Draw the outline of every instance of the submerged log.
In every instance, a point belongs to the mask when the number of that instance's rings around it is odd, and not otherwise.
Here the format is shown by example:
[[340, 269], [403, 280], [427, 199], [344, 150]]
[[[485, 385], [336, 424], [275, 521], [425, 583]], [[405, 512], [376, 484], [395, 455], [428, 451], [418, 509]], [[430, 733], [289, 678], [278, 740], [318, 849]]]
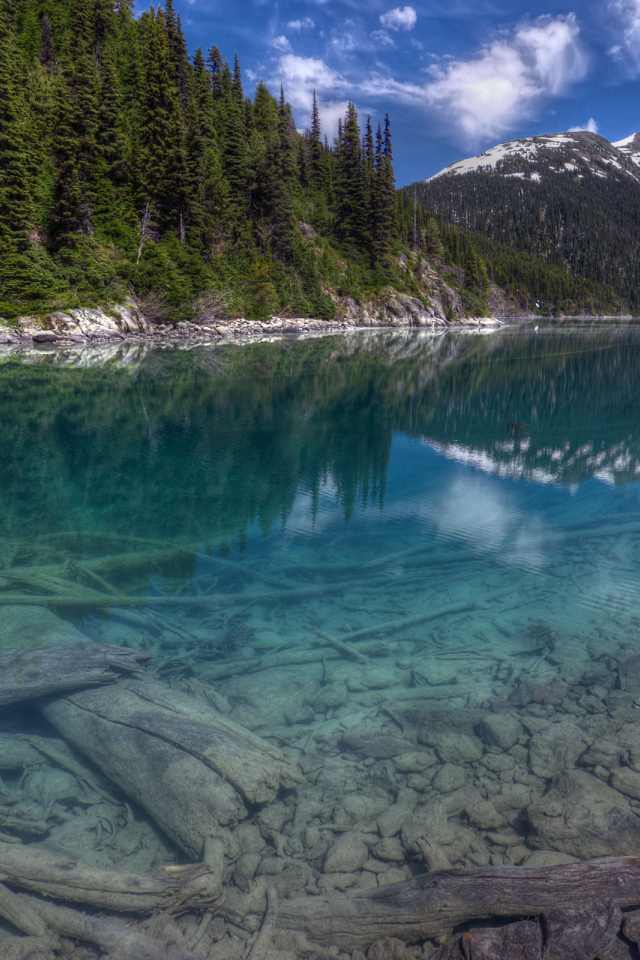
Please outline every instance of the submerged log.
[[492, 867], [452, 870], [426, 874], [402, 883], [369, 892], [360, 892], [344, 897], [311, 897], [280, 901], [277, 926], [282, 929], [303, 930], [310, 939], [325, 945], [337, 945], [343, 951], [366, 950], [374, 941], [393, 936], [410, 944], [428, 938], [447, 936], [459, 924], [470, 920], [512, 916], [531, 917], [550, 910], [575, 908], [596, 900], [609, 900], [621, 907], [640, 905], [640, 857], [606, 857], [596, 860], [546, 867]]
[[165, 942], [112, 919], [84, 914], [64, 906], [55, 905], [26, 894], [14, 894], [0, 883], [0, 915], [6, 918], [15, 926], [29, 935], [39, 937], [55, 948], [59, 946], [59, 935], [97, 944], [114, 960], [198, 960], [197, 956], [189, 950], [180, 947], [173, 941]]
[[180, 902], [194, 909], [203, 905], [209, 905], [219, 895], [218, 882], [212, 887], [210, 869], [204, 864], [189, 865], [182, 868], [158, 871], [159, 875], [149, 876], [131, 875], [88, 866], [61, 856], [53, 854], [37, 844], [24, 845], [0, 842], [0, 882], [51, 897], [120, 912], [143, 914], [170, 907]]
[[216, 836], [219, 825], [226, 827], [247, 815], [241, 798], [257, 804], [274, 799], [280, 786], [293, 787], [303, 779], [296, 765], [274, 747], [206, 704], [151, 680], [127, 680], [109, 688], [83, 691], [48, 700], [41, 707], [43, 714], [69, 743], [94, 762], [106, 775], [146, 809], [163, 831], [192, 856], [199, 857], [207, 837]]
[[119, 679], [122, 673], [137, 673], [141, 671], [140, 663], [150, 659], [152, 654], [145, 651], [91, 642], [64, 644], [33, 651], [15, 651], [0, 655], [0, 706], [20, 701], [49, 695], [71, 690], [111, 683]]

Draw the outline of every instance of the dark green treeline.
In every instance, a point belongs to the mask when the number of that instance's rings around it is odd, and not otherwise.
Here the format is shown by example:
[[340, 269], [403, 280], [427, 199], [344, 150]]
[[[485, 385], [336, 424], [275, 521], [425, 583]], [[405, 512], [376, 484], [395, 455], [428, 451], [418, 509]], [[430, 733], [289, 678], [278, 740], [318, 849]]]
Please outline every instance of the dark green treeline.
[[[328, 287], [346, 286], [339, 260], [353, 258], [354, 271], [370, 285], [387, 281], [391, 254], [396, 242], [396, 205], [389, 120], [374, 134], [369, 119], [362, 133], [352, 103], [332, 146], [323, 135], [315, 96], [310, 130], [298, 133], [283, 90], [276, 100], [261, 81], [252, 99], [246, 95], [237, 55], [231, 65], [215, 45], [190, 55], [172, 0], [135, 18], [130, 0], [0, 0], [0, 313], [8, 314], [115, 298], [132, 290], [147, 301], [150, 314], [168, 305], [175, 311], [208, 293], [204, 307], [224, 301], [225, 311], [260, 316], [281, 310], [323, 317], [334, 315]], [[314, 229], [298, 229], [302, 220]]]
[[[634, 285], [609, 282], [596, 270], [574, 270], [564, 262], [547, 262], [535, 242], [535, 230], [530, 235], [526, 226], [521, 229], [520, 242], [500, 242], [500, 234], [487, 236], [478, 225], [462, 227], [453, 216], [447, 216], [437, 204], [431, 205], [431, 190], [435, 189], [430, 182], [400, 189], [398, 196], [398, 230], [401, 243], [418, 251], [428, 258], [459, 269], [460, 277], [444, 272], [446, 282], [458, 287], [469, 315], [481, 315], [486, 311], [490, 281], [499, 287], [518, 309], [535, 311], [542, 315], [573, 314], [614, 314], [631, 310], [638, 301]], [[512, 196], [506, 206], [505, 219], [521, 228], [527, 216], [527, 206]], [[464, 188], [471, 182], [469, 174], [459, 178], [440, 178], [448, 183], [454, 181], [460, 197], [464, 196], [470, 208], [477, 199], [473, 184], [465, 195]], [[589, 211], [585, 215], [585, 232], [594, 227]], [[542, 219], [543, 205], [538, 212]]]

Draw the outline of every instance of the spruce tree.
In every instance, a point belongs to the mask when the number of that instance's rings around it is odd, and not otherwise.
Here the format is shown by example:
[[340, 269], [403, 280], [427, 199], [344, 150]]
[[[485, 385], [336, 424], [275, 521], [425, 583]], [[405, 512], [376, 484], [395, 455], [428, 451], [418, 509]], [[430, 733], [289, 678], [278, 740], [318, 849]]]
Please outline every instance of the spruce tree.
[[311, 125], [309, 133], [309, 178], [311, 182], [316, 190], [320, 189], [324, 184], [325, 171], [323, 164], [323, 148], [321, 138], [321, 128], [317, 96], [315, 89], [313, 92], [313, 99], [311, 121]]
[[376, 142], [375, 173], [372, 196], [373, 242], [373, 254], [377, 263], [382, 264], [388, 255], [396, 239], [397, 229], [395, 190], [395, 181], [392, 162], [393, 157], [389, 116], [386, 114], [384, 136], [379, 123]]
[[28, 279], [28, 265], [23, 255], [29, 244], [29, 231], [34, 227], [34, 209], [27, 176], [28, 159], [24, 150], [26, 116], [25, 107], [15, 82], [17, 65], [20, 59], [13, 34], [10, 28], [6, 0], [0, 0], [0, 157], [2, 161], [0, 165], [0, 301], [6, 302], [10, 296], [19, 297]]
[[335, 193], [335, 210], [336, 228], [340, 236], [356, 244], [361, 243], [367, 235], [366, 224], [367, 212], [364, 206], [364, 176], [360, 135], [357, 113], [353, 103], [349, 102], [345, 118], [344, 125], [339, 126], [339, 143], [337, 153]]
[[232, 88], [234, 98], [239, 104], [244, 100], [241, 71], [237, 51], [234, 56], [234, 64]]
[[143, 182], [146, 199], [151, 203], [161, 232], [172, 230], [184, 242], [186, 231], [187, 197], [187, 169], [185, 135], [179, 92], [176, 86], [163, 10], [159, 8], [154, 18], [153, 11], [146, 18], [146, 41], [144, 45], [144, 97], [141, 107], [141, 139], [144, 156]]
[[53, 210], [51, 218], [55, 241], [68, 243], [74, 234], [92, 235], [93, 231], [91, 220], [94, 200], [93, 169], [96, 151], [97, 105], [96, 101], [97, 75], [93, 46], [93, 29], [90, 0], [74, 0], [71, 28], [63, 61], [56, 85], [56, 134], [54, 140], [54, 152], [56, 175]]

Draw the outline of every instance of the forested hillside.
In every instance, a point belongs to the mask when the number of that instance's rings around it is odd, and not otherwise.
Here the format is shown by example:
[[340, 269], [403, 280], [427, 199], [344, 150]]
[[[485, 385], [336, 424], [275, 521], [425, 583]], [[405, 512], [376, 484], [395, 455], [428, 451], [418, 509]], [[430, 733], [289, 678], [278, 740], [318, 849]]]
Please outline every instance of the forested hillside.
[[[333, 316], [333, 303], [325, 291], [328, 284], [347, 289], [357, 279], [369, 287], [384, 281], [389, 251], [396, 242], [394, 181], [389, 121], [375, 133], [368, 121], [362, 142], [355, 108], [351, 105], [332, 148], [322, 134], [316, 104], [310, 131], [298, 134], [283, 90], [276, 100], [261, 81], [251, 99], [245, 93], [238, 58], [231, 67], [215, 45], [190, 57], [172, 2], [134, 18], [129, 0], [0, 0], [0, 310], [8, 313], [57, 303], [67, 305], [129, 291], [175, 308], [193, 303], [204, 290], [225, 300], [226, 309], [265, 314], [285, 307], [303, 315]], [[337, 263], [336, 251], [355, 263], [351, 272]]]
[[[275, 98], [262, 81], [248, 97], [237, 56], [228, 61], [216, 45], [190, 52], [171, 0], [134, 18], [131, 0], [0, 0], [0, 316], [45, 315], [53, 309], [102, 304], [133, 294], [149, 319], [178, 319], [197, 315], [265, 317], [273, 313], [332, 318], [338, 297], [358, 302], [397, 290], [431, 303], [447, 317], [530, 310], [541, 299], [548, 312], [612, 312], [626, 307], [625, 296], [609, 285], [608, 274], [583, 276], [556, 257], [552, 264], [442, 225], [395, 191], [390, 120], [373, 126], [369, 117], [361, 124], [351, 103], [332, 143], [322, 130], [315, 99], [310, 130], [298, 132], [283, 89]], [[522, 213], [523, 230], [530, 229], [530, 215]], [[505, 291], [497, 298], [490, 281]]]
[[[480, 234], [474, 246], [495, 265], [493, 272], [497, 283], [503, 283], [509, 270], [505, 248], [525, 252], [537, 260], [559, 268], [567, 286], [579, 279], [606, 292], [605, 298], [637, 313], [640, 308], [640, 180], [638, 168], [625, 152], [596, 134], [580, 132], [509, 142], [478, 157], [454, 164], [432, 179], [408, 189], [411, 196], [415, 188], [419, 203], [451, 228], [461, 228]], [[535, 285], [536, 299], [548, 304], [553, 298], [554, 284], [549, 285], [550, 276], [541, 277]], [[504, 245], [497, 258], [490, 253], [488, 240]]]

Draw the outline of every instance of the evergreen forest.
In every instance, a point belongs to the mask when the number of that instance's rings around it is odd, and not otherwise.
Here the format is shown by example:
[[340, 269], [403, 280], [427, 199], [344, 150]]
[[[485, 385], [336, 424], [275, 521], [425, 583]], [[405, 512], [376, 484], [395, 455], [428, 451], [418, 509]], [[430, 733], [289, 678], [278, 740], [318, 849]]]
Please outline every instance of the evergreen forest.
[[237, 55], [231, 65], [216, 46], [190, 54], [171, 0], [134, 18], [129, 0], [0, 0], [0, 312], [8, 314], [103, 301], [134, 292], [152, 315], [168, 308], [175, 315], [204, 296], [207, 305], [260, 317], [285, 309], [302, 316], [333, 317], [334, 309], [327, 287], [349, 292], [389, 282], [389, 255], [396, 243], [396, 205], [389, 118], [374, 131], [369, 118], [362, 135], [355, 106], [350, 104], [333, 145], [323, 136], [315, 97], [310, 130], [298, 133], [283, 89], [275, 98], [261, 81], [251, 98], [246, 95]]
[[227, 59], [216, 45], [190, 52], [172, 0], [134, 17], [132, 0], [0, 0], [0, 315], [6, 317], [108, 303], [133, 295], [149, 319], [176, 320], [202, 315], [262, 317], [278, 314], [332, 319], [337, 296], [362, 300], [395, 288], [429, 302], [430, 289], [421, 272], [425, 261], [460, 295], [464, 312], [474, 316], [491, 312], [490, 283], [500, 287], [515, 312], [544, 305], [544, 312], [615, 312], [632, 302], [629, 287], [612, 284], [609, 274], [576, 270], [564, 260], [527, 247], [521, 234], [492, 236], [455, 227], [442, 204], [395, 190], [390, 121], [361, 120], [351, 102], [331, 144], [322, 130], [315, 94], [309, 130], [298, 131], [284, 89], [272, 93], [261, 80], [249, 97], [237, 55]]
[[[445, 226], [445, 231], [456, 236], [467, 231], [474, 234], [474, 247], [492, 262], [492, 275], [500, 286], [511, 272], [509, 263], [519, 251], [528, 254], [538, 262], [558, 269], [549, 275], [536, 266], [538, 277], [529, 288], [533, 298], [542, 302], [543, 310], [554, 303], [556, 296], [555, 276], [567, 290], [578, 281], [584, 281], [592, 291], [603, 291], [605, 300], [635, 314], [640, 310], [640, 183], [610, 165], [594, 175], [554, 171], [550, 162], [541, 167], [530, 163], [531, 171], [508, 174], [506, 164], [500, 172], [473, 171], [460, 176], [441, 176], [407, 189], [407, 197], [417, 194], [418, 202]], [[520, 283], [523, 264], [519, 260], [514, 282]]]

